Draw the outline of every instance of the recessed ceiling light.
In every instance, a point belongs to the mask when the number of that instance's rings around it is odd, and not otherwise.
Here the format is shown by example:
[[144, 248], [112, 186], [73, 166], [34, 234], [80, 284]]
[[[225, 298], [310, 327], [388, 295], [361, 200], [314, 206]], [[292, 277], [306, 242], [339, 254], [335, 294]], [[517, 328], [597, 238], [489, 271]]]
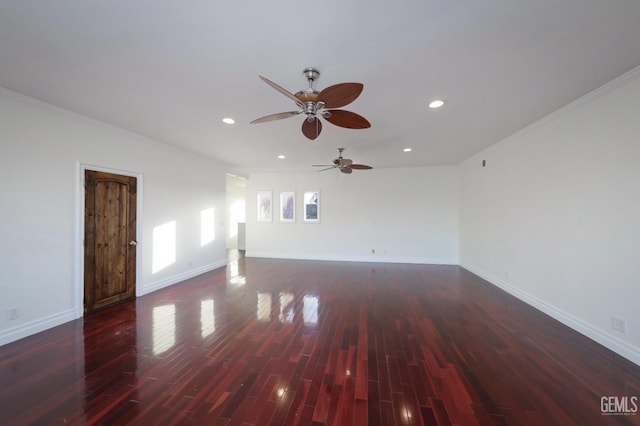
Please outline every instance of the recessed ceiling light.
[[402, 150], [405, 152], [411, 152], [412, 150], [412, 148], [407, 148], [409, 147], [405, 148]]
[[281, 154], [276, 157], [280, 159], [285, 159], [286, 157], [287, 156]]
[[442, 107], [444, 105], [444, 101], [440, 100], [434, 100], [429, 104], [429, 108], [431, 108], [433, 109]]
[[223, 122], [227, 124], [235, 124], [235, 120], [234, 119], [229, 117], [226, 117], [222, 119]]

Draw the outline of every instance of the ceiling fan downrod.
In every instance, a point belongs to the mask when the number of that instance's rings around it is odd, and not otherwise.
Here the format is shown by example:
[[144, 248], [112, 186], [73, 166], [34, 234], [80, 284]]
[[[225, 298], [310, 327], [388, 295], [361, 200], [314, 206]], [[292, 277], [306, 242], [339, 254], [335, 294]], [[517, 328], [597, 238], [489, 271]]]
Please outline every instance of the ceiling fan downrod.
[[298, 92], [294, 95], [300, 99], [302, 104], [301, 107], [306, 116], [306, 120], [310, 122], [315, 121], [317, 112], [324, 107], [324, 102], [317, 102], [317, 99], [319, 92], [313, 89], [313, 82], [319, 77], [320, 73], [318, 70], [312, 67], [309, 67], [304, 69], [302, 73], [308, 82], [308, 88]]

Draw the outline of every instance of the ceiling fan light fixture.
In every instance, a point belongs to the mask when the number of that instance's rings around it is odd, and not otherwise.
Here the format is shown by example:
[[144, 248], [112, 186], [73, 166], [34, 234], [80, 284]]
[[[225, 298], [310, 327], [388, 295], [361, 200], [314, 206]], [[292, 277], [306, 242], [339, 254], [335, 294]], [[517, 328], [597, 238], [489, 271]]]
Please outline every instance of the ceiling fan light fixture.
[[444, 101], [439, 99], [437, 100], [433, 100], [433, 101], [429, 103], [429, 108], [434, 109], [436, 109], [441, 107], [444, 105]]

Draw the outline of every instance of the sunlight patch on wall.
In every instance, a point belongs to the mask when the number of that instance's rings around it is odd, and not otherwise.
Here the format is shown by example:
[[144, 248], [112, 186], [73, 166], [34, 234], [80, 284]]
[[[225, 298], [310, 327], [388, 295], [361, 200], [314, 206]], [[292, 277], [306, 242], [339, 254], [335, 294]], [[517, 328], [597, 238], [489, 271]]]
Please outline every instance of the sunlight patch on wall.
[[162, 225], [156, 226], [153, 231], [152, 272], [153, 274], [176, 262], [176, 221], [172, 221]]
[[201, 301], [201, 313], [200, 317], [201, 323], [201, 334], [203, 338], [204, 338], [215, 332], [215, 305], [213, 299], [206, 299]]
[[168, 350], [175, 344], [176, 336], [176, 319], [175, 315], [176, 311], [174, 304], [153, 307], [152, 320], [152, 349], [155, 356]]
[[215, 240], [215, 210], [213, 207], [208, 209], [201, 211], [201, 247]]

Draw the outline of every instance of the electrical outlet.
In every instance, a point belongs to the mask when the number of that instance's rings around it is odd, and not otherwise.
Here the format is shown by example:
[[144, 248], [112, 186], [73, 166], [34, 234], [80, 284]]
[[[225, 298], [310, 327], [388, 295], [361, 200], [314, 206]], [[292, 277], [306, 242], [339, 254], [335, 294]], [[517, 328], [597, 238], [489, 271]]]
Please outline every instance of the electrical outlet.
[[10, 321], [19, 318], [19, 308], [15, 307], [9, 307], [11, 308], [7, 308], [6, 317], [7, 320]]
[[612, 316], [611, 319], [611, 324], [613, 329], [619, 331], [623, 333], [627, 333], [627, 321], [624, 319], [616, 316]]
[[371, 253], [374, 254], [375, 254], [375, 249], [371, 249]]

